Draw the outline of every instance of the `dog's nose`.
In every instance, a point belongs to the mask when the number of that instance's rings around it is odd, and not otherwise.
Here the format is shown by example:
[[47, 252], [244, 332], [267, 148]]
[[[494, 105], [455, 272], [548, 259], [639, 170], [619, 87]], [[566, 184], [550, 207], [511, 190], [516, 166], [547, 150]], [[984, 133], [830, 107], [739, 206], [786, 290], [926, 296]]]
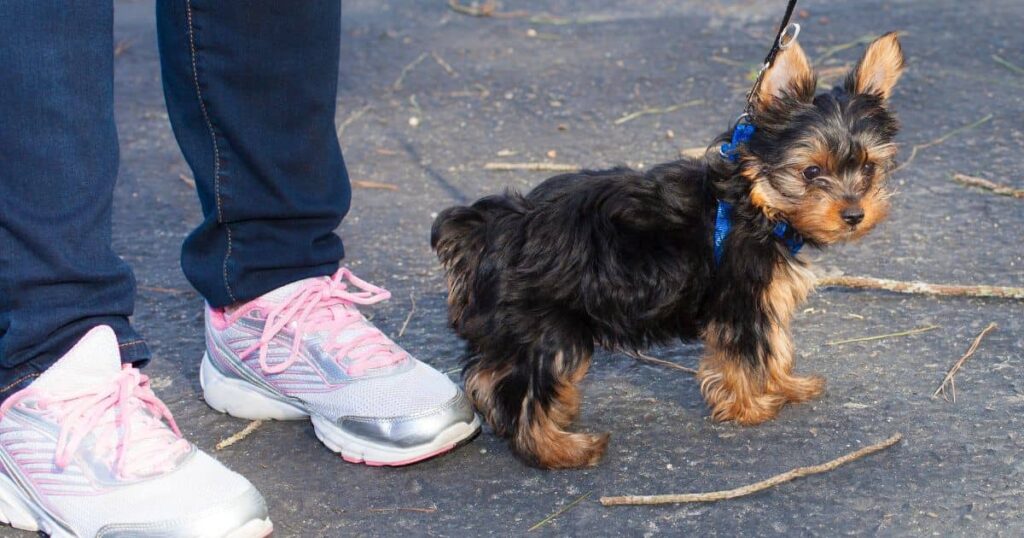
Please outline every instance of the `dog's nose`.
[[849, 206], [841, 211], [841, 216], [843, 220], [851, 226], [855, 226], [861, 222], [864, 218], [864, 210], [859, 206]]

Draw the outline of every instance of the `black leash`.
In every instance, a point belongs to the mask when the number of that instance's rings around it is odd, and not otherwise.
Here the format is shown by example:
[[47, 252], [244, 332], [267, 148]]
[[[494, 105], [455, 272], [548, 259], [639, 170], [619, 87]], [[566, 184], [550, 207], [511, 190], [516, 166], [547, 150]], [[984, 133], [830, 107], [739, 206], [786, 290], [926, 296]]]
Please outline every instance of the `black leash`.
[[761, 86], [763, 77], [768, 68], [772, 65], [779, 51], [788, 47], [798, 36], [800, 29], [800, 25], [796, 23], [790, 24], [790, 20], [798, 0], [788, 0], [788, 4], [786, 10], [779, 27], [775, 40], [764, 61], [760, 69], [753, 85], [747, 96], [747, 102], [745, 110], [745, 114], [749, 116], [753, 109], [754, 99]]

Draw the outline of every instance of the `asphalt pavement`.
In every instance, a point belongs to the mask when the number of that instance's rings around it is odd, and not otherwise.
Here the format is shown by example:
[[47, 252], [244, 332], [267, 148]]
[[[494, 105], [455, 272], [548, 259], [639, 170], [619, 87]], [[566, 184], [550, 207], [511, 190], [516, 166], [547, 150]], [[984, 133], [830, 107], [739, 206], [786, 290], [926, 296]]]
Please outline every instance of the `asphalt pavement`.
[[[690, 374], [612, 354], [599, 354], [584, 385], [585, 399], [578, 429], [613, 433], [606, 458], [593, 470], [550, 472], [524, 467], [488, 429], [456, 452], [408, 468], [372, 468], [346, 463], [317, 442], [308, 423], [267, 423], [235, 445], [217, 452], [214, 445], [247, 425], [204, 406], [197, 376], [203, 348], [200, 298], [180, 274], [177, 248], [200, 216], [197, 200], [186, 180], [191, 174], [174, 141], [161, 94], [152, 2], [116, 1], [117, 113], [123, 160], [116, 196], [115, 249], [134, 265], [141, 288], [135, 320], [157, 355], [148, 371], [187, 436], [256, 484], [267, 498], [278, 536], [515, 536], [582, 498], [531, 535], [793, 536], [882, 535], [1022, 536], [1024, 529], [1024, 303], [1011, 300], [943, 298], [825, 289], [814, 294], [794, 321], [799, 371], [822, 373], [830, 382], [825, 396], [813, 403], [787, 407], [773, 423], [747, 428], [712, 422]], [[353, 0], [344, 5], [338, 124], [342, 146], [356, 186], [352, 211], [340, 230], [356, 273], [393, 291], [393, 300], [373, 310], [374, 320], [418, 357], [455, 377], [461, 342], [446, 328], [443, 277], [428, 244], [429, 227], [437, 211], [507, 187], [526, 189], [546, 178], [546, 173], [486, 171], [487, 162], [553, 162], [598, 167], [626, 164], [638, 168], [678, 158], [680, 149], [704, 146], [741, 111], [749, 76], [769, 45], [785, 1], [612, 0], [503, 2], [496, 17], [473, 17], [449, 9], [446, 2]], [[1024, 286], [1024, 201], [957, 184], [952, 175], [961, 173], [1024, 189], [1024, 4], [1017, 0], [962, 2], [953, 0], [849, 1], [809, 0], [799, 3], [800, 41], [827, 83], [836, 81], [863, 51], [866, 38], [891, 30], [901, 30], [908, 66], [891, 102], [902, 120], [901, 159], [919, 144], [917, 156], [892, 179], [898, 191], [889, 221], [863, 241], [811, 255], [828, 272], [933, 282]], [[729, 502], [649, 507], [602, 507], [601, 495], [696, 492], [738, 487], [796, 467], [823, 462], [900, 431], [905, 438], [898, 446], [838, 469]], [[999, 324], [956, 376], [956, 402], [931, 396], [948, 369], [990, 321]], [[680, 344], [650, 353], [691, 368], [700, 359], [700, 345]], [[843, 344], [833, 342], [931, 326], [939, 328], [916, 334]]]

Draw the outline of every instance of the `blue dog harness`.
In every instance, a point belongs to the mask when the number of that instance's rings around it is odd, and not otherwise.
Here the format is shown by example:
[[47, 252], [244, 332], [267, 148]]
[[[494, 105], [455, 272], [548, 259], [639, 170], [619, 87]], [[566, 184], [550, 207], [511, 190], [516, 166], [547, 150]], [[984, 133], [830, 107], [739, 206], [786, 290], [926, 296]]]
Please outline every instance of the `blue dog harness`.
[[[716, 266], [720, 265], [724, 250], [725, 241], [732, 227], [732, 221], [733, 205], [723, 200], [718, 200], [713, 239], [714, 255]], [[748, 121], [745, 114], [735, 125], [730, 142], [722, 144], [720, 152], [723, 157], [734, 163], [738, 161], [738, 150], [739, 146], [748, 142], [755, 131], [754, 125]], [[802, 236], [786, 222], [778, 222], [773, 229], [773, 234], [784, 242], [793, 256], [797, 255], [804, 243]]]

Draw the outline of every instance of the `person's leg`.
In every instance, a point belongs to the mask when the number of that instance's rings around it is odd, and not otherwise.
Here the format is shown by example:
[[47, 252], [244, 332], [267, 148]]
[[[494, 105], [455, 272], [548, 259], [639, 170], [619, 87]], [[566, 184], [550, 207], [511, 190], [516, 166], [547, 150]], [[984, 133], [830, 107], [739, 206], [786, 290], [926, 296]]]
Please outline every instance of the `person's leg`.
[[0, 405], [0, 523], [21, 529], [62, 536], [133, 536], [161, 531], [164, 535], [258, 537], [273, 531], [264, 500], [252, 485], [185, 441], [166, 407], [152, 391], [147, 377], [123, 363], [149, 358], [147, 349], [127, 323], [133, 307], [134, 282], [129, 268], [111, 250], [111, 203], [118, 163], [118, 150], [113, 113], [113, 17], [111, 0], [0, 2], [0, 379], [3, 401]]
[[158, 24], [168, 111], [182, 149], [195, 174], [205, 219], [184, 245], [182, 263], [186, 275], [207, 300], [207, 352], [199, 370], [205, 398], [210, 407], [242, 418], [311, 419], [319, 439], [347, 460], [378, 465], [405, 465], [451, 450], [478, 432], [479, 422], [464, 394], [447, 376], [414, 359], [363, 317], [357, 307], [383, 301], [391, 295], [337, 266], [344, 253], [335, 229], [348, 209], [351, 191], [334, 128], [340, 37], [340, 0], [225, 2], [221, 0], [158, 0]]
[[113, 8], [110, 0], [94, 0], [69, 3], [52, 0], [4, 3], [0, 20], [0, 400], [28, 384], [69, 349], [89, 328], [105, 324], [115, 329], [125, 362], [142, 362], [150, 357], [147, 347], [129, 325], [128, 316], [132, 315], [135, 286], [130, 268], [111, 249], [111, 205], [118, 164], [118, 148], [113, 109]]
[[340, 43], [340, 0], [226, 2], [219, 0], [158, 0], [157, 5], [159, 39], [165, 97], [174, 132], [195, 177], [205, 219], [183, 244], [182, 265], [186, 276], [212, 307], [220, 307], [247, 301], [298, 279], [334, 274], [344, 254], [341, 240], [334, 232], [348, 210], [351, 190], [334, 126]]

